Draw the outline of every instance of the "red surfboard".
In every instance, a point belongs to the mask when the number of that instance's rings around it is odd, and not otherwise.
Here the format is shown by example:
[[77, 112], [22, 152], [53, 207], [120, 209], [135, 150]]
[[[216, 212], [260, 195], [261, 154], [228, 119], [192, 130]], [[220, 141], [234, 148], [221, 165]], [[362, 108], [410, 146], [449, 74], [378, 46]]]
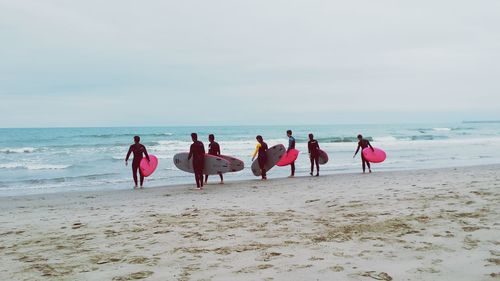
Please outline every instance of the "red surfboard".
[[375, 147], [373, 152], [370, 147], [364, 148], [362, 152], [364, 157], [368, 162], [375, 163], [380, 163], [386, 160], [386, 154], [383, 150], [376, 148]]
[[156, 169], [158, 165], [158, 161], [157, 157], [153, 155], [149, 155], [150, 161], [147, 160], [147, 158], [143, 158], [140, 163], [140, 168], [141, 174], [145, 177], [147, 177], [151, 175]]
[[281, 167], [289, 165], [295, 161], [298, 157], [299, 153], [299, 151], [295, 149], [291, 149], [291, 150], [284, 154], [280, 160], [281, 161], [278, 161], [276, 165]]

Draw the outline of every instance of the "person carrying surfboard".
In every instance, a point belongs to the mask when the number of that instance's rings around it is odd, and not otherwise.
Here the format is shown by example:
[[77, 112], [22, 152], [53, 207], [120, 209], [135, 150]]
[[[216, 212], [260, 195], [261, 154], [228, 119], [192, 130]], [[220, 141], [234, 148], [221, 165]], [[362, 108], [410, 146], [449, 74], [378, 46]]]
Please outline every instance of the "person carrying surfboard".
[[[219, 156], [221, 153], [220, 149], [220, 145], [216, 142], [215, 141], [215, 136], [212, 134], [210, 134], [208, 138], [210, 143], [209, 144], [208, 148], [209, 146], [208, 154], [216, 156]], [[224, 182], [222, 173], [219, 173], [220, 179], [221, 179], [220, 184], [223, 184]], [[205, 175], [205, 184], [207, 184], [209, 175]]]
[[267, 154], [268, 146], [264, 141], [262, 136], [257, 134], [256, 139], [258, 142], [257, 146], [252, 158], [253, 162], [256, 156], [257, 156], [258, 161], [261, 172], [262, 180], [267, 180], [265, 165], [267, 161]]
[[[354, 155], [353, 158], [355, 158], [358, 153], [360, 149], [362, 150], [368, 147], [370, 147], [373, 152], [374, 150], [374, 149], [370, 143], [369, 140], [362, 138], [364, 137], [360, 134], [357, 136], [358, 140], [358, 146]], [[366, 160], [363, 154], [364, 153], [361, 153], [362, 165], [363, 173], [365, 173], [366, 167], [367, 166], [369, 170], [369, 173], [373, 172], [371, 171], [370, 162]]]
[[316, 176], [319, 176], [319, 149], [320, 149], [319, 144], [314, 138], [313, 134], [311, 132], [309, 135], [308, 147], [309, 157], [310, 155], [311, 170], [310, 175], [313, 176], [314, 169], [314, 165], [316, 165], [316, 172], [317, 170]]
[[[288, 150], [287, 148], [287, 153], [291, 151], [289, 150], [295, 149], [295, 145], [296, 143], [295, 139], [292, 135], [292, 131], [291, 130], [287, 130], [287, 135], [289, 139]], [[295, 173], [295, 161], [290, 164], [291, 168], [291, 173], [290, 177], [294, 177]]]
[[143, 154], [144, 154], [147, 160], [150, 161], [150, 159], [145, 146], [141, 144], [140, 143], [140, 137], [138, 136], [134, 136], [134, 144], [130, 146], [125, 160], [125, 165], [128, 166], [128, 161], [131, 154], [133, 153], [132, 171], [134, 183], [135, 183], [134, 189], [136, 189], [138, 186], [137, 172], [139, 172], [140, 176], [140, 188], [142, 189], [143, 187], [144, 177], [142, 173], [139, 168], [140, 167], [140, 163], [143, 158]]
[[188, 160], [193, 159], [192, 161], [196, 184], [198, 189], [203, 189], [203, 175], [204, 163], [205, 151], [204, 144], [200, 141], [198, 141], [198, 137], [196, 133], [192, 133], [191, 135], [193, 143], [190, 147], [190, 151], [189, 153]]

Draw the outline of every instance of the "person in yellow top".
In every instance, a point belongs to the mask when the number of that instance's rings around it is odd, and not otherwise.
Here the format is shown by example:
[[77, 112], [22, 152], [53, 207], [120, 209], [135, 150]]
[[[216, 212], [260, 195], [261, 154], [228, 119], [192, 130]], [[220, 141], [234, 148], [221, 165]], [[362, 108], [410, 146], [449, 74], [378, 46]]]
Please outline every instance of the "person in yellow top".
[[262, 180], [267, 180], [265, 165], [267, 161], [267, 154], [268, 146], [264, 141], [262, 137], [263, 136], [258, 135], [257, 134], [256, 139], [258, 142], [254, 153], [252, 159], [253, 162], [255, 158], [257, 155], [258, 162], [261, 172]]

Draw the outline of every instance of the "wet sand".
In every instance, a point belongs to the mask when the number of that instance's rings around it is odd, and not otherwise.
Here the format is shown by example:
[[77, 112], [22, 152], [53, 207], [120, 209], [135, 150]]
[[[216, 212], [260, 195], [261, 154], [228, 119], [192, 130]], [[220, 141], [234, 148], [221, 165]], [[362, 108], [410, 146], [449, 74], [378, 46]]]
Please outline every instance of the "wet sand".
[[2, 280], [304, 280], [500, 280], [500, 165], [445, 169], [376, 173], [368, 175], [352, 174], [286, 179], [271, 179], [266, 182], [250, 181], [208, 185], [205, 191], [194, 190], [191, 186], [174, 186], [141, 190], [65, 193], [46, 195], [0, 198], [0, 276]]

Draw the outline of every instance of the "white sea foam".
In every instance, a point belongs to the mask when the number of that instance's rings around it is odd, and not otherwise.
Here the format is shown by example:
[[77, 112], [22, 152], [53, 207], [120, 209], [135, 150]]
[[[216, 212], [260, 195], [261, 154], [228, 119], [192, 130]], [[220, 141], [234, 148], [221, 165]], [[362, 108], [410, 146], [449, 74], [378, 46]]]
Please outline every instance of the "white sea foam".
[[443, 127], [444, 128], [437, 127], [439, 128], [433, 128], [434, 131], [451, 131], [452, 129], [451, 128], [447, 128]]
[[373, 142], [390, 143], [398, 142], [398, 139], [396, 137], [392, 136], [383, 136], [381, 137], [375, 137], [373, 138]]
[[38, 170], [57, 170], [66, 169], [72, 166], [70, 165], [60, 165], [46, 164], [26, 163], [3, 163], [1, 164], [0, 165], [0, 169], [17, 169]]
[[24, 147], [20, 148], [4, 148], [0, 149], [0, 153], [10, 154], [15, 153], [32, 153], [36, 151], [38, 149], [31, 147]]

